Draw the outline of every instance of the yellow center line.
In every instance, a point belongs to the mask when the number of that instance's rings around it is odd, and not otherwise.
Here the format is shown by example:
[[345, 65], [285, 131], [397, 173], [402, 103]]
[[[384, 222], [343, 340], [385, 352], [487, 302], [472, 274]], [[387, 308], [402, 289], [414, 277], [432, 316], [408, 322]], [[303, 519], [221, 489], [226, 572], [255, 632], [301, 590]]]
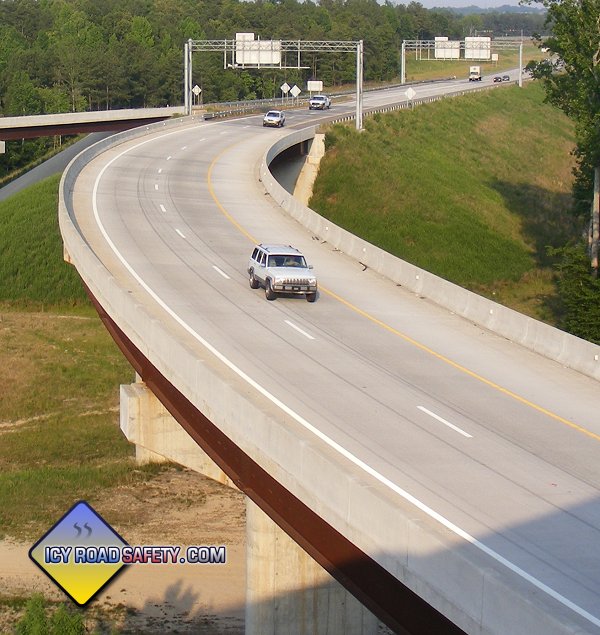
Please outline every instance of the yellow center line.
[[[319, 285], [319, 290], [328, 295], [357, 314], [367, 319], [373, 323], [430, 355], [495, 390], [591, 438], [600, 441], [600, 435], [593, 432], [515, 393], [508, 389], [503, 387], [428, 347], [375, 317], [328, 289]], [[224, 154], [238, 143], [229, 146], [216, 156], [211, 163], [207, 175], [207, 183], [210, 194], [218, 208], [231, 224], [254, 244], [259, 243], [244, 227], [239, 224], [223, 206], [219, 200], [212, 185], [212, 173], [214, 167]]]

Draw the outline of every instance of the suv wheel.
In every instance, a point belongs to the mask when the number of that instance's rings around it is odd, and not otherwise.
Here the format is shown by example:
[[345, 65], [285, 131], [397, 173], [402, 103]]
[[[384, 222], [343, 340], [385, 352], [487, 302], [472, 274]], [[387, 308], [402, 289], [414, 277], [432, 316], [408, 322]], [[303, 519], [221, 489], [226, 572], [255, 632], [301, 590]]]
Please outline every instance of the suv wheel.
[[272, 288], [270, 279], [267, 279], [265, 287], [265, 295], [267, 300], [273, 300], [276, 298], [276, 294]]
[[306, 296], [306, 300], [311, 303], [316, 301], [317, 293], [315, 292], [311, 292], [313, 293], [307, 293]]
[[259, 283], [257, 279], [255, 278], [253, 269], [252, 271], [251, 269], [249, 276], [249, 282], [250, 288], [255, 289], [259, 288]]

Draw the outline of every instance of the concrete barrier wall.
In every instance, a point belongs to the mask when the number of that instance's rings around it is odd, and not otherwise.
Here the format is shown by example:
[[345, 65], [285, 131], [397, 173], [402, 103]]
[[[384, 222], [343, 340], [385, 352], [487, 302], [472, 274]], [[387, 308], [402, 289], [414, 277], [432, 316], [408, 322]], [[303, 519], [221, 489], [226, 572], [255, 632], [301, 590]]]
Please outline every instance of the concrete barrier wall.
[[[72, 191], [79, 173], [92, 158], [120, 141], [144, 135], [144, 131], [136, 129], [100, 142], [75, 158], [63, 175], [59, 195], [59, 222], [68, 256], [98, 301], [131, 340], [186, 397], [246, 453], [285, 487], [366, 553], [467, 632], [475, 634], [554, 635], [586, 631], [586, 622], [567, 611], [512, 572], [425, 514], [311, 434], [299, 423], [249, 387], [247, 383], [158, 310], [154, 302], [141, 291], [122, 288], [93, 252], [74, 220]], [[349, 254], [358, 254], [364, 260], [363, 242], [333, 227], [328, 240], [339, 242]], [[326, 231], [321, 218], [306, 208], [291, 211], [308, 225], [315, 223], [321, 234]], [[151, 131], [187, 125], [183, 120], [150, 126]], [[289, 206], [292, 202], [270, 183], [273, 193]], [[292, 135], [291, 145], [311, 132], [303, 131]], [[266, 153], [273, 157], [285, 144]], [[385, 257], [379, 253], [380, 265], [385, 271]], [[543, 631], [532, 629], [531, 624], [543, 625]], [[268, 180], [270, 174], [266, 168], [260, 173]], [[371, 261], [376, 262], [375, 252], [368, 254]]]
[[398, 258], [341, 228], [304, 205], [288, 193], [274, 178], [267, 167], [275, 157], [287, 148], [312, 138], [314, 131], [305, 129], [291, 134], [275, 143], [265, 154], [259, 168], [259, 175], [267, 191], [281, 207], [313, 233], [344, 253], [407, 289], [422, 296], [463, 317], [533, 351], [593, 378], [600, 379], [600, 346], [593, 344], [485, 298]]

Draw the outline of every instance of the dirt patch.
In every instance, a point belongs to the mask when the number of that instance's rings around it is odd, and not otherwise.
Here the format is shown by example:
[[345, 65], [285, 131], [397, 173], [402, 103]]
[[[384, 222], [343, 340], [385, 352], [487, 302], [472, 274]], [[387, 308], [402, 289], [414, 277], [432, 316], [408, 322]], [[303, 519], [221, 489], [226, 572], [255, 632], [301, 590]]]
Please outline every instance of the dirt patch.
[[[90, 631], [109, 632], [157, 634], [167, 632], [221, 634], [235, 635], [242, 633], [245, 601], [245, 502], [242, 494], [191, 471], [172, 467], [142, 485], [112, 489], [89, 504], [131, 545], [226, 545], [228, 561], [223, 565], [133, 565], [125, 568], [86, 608]], [[0, 593], [4, 601], [0, 602], [0, 633], [10, 633], [21, 613], [9, 600], [40, 592], [49, 600], [63, 602], [67, 596], [27, 557], [31, 544], [5, 540], [0, 542]]]

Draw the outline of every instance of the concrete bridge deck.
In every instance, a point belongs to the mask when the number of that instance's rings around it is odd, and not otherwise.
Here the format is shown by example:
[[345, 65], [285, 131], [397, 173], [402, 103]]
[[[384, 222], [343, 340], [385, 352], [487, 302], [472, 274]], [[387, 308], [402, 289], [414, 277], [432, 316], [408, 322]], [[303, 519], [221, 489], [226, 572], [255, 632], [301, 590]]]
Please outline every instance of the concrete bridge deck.
[[[258, 117], [220, 123], [176, 120], [146, 134], [136, 131], [102, 143], [74, 162], [63, 178], [59, 216], [67, 253], [86, 282], [106, 323], [144, 381], [191, 436], [243, 491], [386, 623], [409, 632], [448, 632], [407, 623], [411, 612], [401, 588], [406, 586], [465, 632], [476, 634], [557, 635], [600, 632], [599, 499], [600, 481], [597, 365], [598, 348], [538, 325], [385, 254], [292, 201], [270, 176], [267, 163], [288, 144], [309, 140], [322, 114], [289, 112], [288, 121], [298, 132], [262, 130]], [[245, 264], [254, 240], [289, 241], [302, 248], [320, 276], [321, 294], [315, 305], [286, 298], [270, 303], [248, 288]]]

